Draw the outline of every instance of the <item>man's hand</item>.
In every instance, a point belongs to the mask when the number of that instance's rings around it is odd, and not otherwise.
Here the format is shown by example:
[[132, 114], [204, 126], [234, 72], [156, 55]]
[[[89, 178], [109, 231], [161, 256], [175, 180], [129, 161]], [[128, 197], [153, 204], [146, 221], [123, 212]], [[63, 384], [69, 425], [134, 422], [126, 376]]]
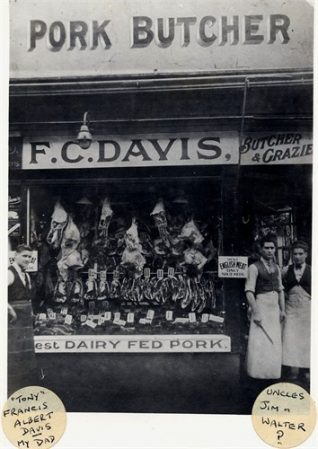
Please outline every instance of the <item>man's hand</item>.
[[262, 324], [261, 323], [261, 315], [258, 309], [258, 307], [255, 307], [253, 310], [252, 315], [253, 321], [258, 325]]
[[251, 306], [249, 306], [247, 312], [247, 316], [249, 322], [251, 319], [252, 314], [252, 310]]
[[10, 319], [9, 317], [9, 322], [12, 323], [14, 323], [17, 319], [17, 315], [13, 307], [9, 304], [8, 305], [8, 312]]
[[280, 321], [283, 322], [286, 318], [286, 312], [284, 311], [280, 311]]

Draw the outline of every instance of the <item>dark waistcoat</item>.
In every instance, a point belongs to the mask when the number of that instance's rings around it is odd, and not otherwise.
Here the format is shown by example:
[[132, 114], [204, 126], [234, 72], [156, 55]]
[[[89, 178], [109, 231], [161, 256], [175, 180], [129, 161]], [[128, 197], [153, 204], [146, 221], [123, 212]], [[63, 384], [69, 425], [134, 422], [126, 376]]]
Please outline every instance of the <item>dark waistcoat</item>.
[[26, 287], [23, 283], [15, 267], [11, 266], [8, 268], [14, 275], [14, 282], [8, 288], [8, 299], [9, 303], [12, 303], [16, 301], [23, 301], [30, 300], [31, 298], [31, 289], [28, 281], [27, 279]]
[[310, 296], [311, 294], [311, 268], [310, 266], [306, 264], [304, 272], [300, 280], [298, 282], [295, 276], [294, 269], [294, 265], [290, 265], [285, 276], [283, 281], [285, 289], [287, 292], [292, 288], [297, 285], [300, 285]]
[[256, 294], [269, 292], [274, 291], [278, 292], [280, 287], [279, 280], [279, 269], [277, 265], [274, 265], [275, 269], [274, 273], [269, 273], [261, 261], [257, 261], [255, 264], [258, 271], [258, 275], [256, 283], [255, 292]]

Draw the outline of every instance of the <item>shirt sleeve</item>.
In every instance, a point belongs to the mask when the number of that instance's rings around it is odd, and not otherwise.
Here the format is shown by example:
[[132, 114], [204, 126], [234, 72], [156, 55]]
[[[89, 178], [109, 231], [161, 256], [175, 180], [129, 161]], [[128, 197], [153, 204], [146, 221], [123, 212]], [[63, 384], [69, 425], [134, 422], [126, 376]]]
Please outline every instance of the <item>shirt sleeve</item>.
[[248, 276], [245, 283], [245, 292], [249, 292], [248, 291], [255, 293], [255, 290], [258, 273], [258, 270], [255, 264], [251, 264], [248, 268]]
[[8, 270], [8, 286], [12, 285], [14, 281], [14, 275], [12, 271], [10, 270]]
[[278, 289], [279, 291], [283, 291], [284, 289], [284, 287], [282, 283], [282, 273], [279, 267], [278, 268]]

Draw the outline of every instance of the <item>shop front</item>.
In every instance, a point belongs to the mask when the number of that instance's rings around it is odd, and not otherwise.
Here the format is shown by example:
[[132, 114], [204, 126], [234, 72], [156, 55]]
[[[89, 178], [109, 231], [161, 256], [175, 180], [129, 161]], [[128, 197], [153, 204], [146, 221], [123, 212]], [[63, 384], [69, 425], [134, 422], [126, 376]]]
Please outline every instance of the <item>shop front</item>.
[[[176, 45], [169, 18], [169, 43], [158, 26], [158, 38], [154, 35], [147, 5], [141, 15], [133, 14], [133, 45], [128, 50], [126, 64], [115, 56], [108, 76], [96, 75], [101, 48], [113, 53], [116, 20], [112, 9], [109, 29], [92, 19], [94, 45], [90, 48], [86, 38], [84, 23], [53, 21], [44, 14], [40, 21], [28, 13], [30, 32], [29, 52], [23, 56], [19, 46], [20, 69], [14, 71], [10, 88], [10, 143], [9, 234], [12, 251], [22, 242], [32, 246], [34, 258], [29, 270], [34, 289], [33, 296], [35, 347], [44, 385], [58, 393], [69, 411], [144, 412], [248, 413], [241, 388], [245, 334], [244, 283], [250, 258], [255, 251], [255, 243], [270, 227], [279, 237], [278, 260], [280, 266], [288, 264], [291, 240], [302, 237], [310, 242], [311, 203], [312, 123], [312, 79], [310, 51], [292, 65], [288, 46], [290, 13], [284, 6], [278, 12], [266, 10], [271, 22], [242, 14], [246, 32], [237, 42], [242, 63], [247, 61], [242, 41], [251, 40], [250, 70], [234, 70], [231, 61], [232, 47], [226, 45], [228, 39], [236, 39], [236, 18], [222, 16], [220, 32], [228, 53], [226, 62], [215, 49], [223, 70], [213, 74], [209, 65], [189, 71], [187, 59], [176, 49], [183, 70], [173, 73], [168, 55], [170, 45]], [[199, 54], [215, 40], [209, 31], [215, 22], [202, 1], [202, 16], [196, 18], [200, 32], [199, 42], [191, 41], [191, 21], [176, 19], [174, 23], [184, 27], [185, 51], [199, 45]], [[271, 42], [259, 44], [286, 54], [280, 62], [262, 64], [255, 56], [256, 25], [261, 31], [269, 22]], [[74, 71], [66, 64], [63, 36], [69, 34]], [[85, 51], [95, 68], [93, 73], [79, 61], [78, 50]], [[149, 58], [137, 74], [136, 52], [141, 57], [143, 50]], [[42, 68], [40, 55], [48, 51], [48, 64]], [[32, 57], [39, 70], [39, 79], [31, 69]], [[54, 58], [65, 75], [57, 77]], [[49, 37], [49, 49], [43, 47], [46, 32]], [[156, 59], [158, 50], [166, 52], [164, 58]], [[125, 35], [117, 34], [120, 46]], [[169, 74], [159, 66], [165, 63]]]
[[[77, 378], [73, 367], [83, 364], [80, 374], [85, 383], [101, 388], [91, 372], [92, 366], [110, 377], [117, 393], [125, 378], [125, 390], [142, 376], [140, 370], [149, 371], [142, 383], [143, 395], [157, 392], [158, 385], [154, 386], [154, 379], [158, 379], [161, 391], [169, 391], [174, 381], [187, 371], [187, 385], [194, 380], [193, 364], [198, 362], [202, 369], [224, 356], [230, 358], [239, 356], [239, 339], [231, 337], [239, 332], [237, 325], [232, 329], [227, 316], [226, 279], [218, 276], [218, 254], [224, 254], [224, 219], [228, 217], [221, 199], [226, 195], [231, 202], [227, 171], [235, 170], [237, 137], [234, 133], [187, 133], [100, 136], [89, 151], [69, 142], [70, 136], [38, 136], [23, 139], [22, 166], [28, 167], [23, 185], [27, 208], [22, 213], [26, 230], [25, 239], [35, 250], [36, 259], [32, 276], [36, 291], [34, 299], [35, 319], [35, 349], [49, 386], [63, 389]], [[140, 403], [136, 392], [131, 406], [114, 397], [110, 406], [116, 410], [163, 411], [163, 404]], [[87, 158], [93, 158], [103, 165], [113, 158], [116, 147], [123, 153], [115, 167], [90, 168]], [[45, 166], [63, 155], [63, 149], [68, 148], [66, 160], [73, 167], [60, 170]], [[197, 165], [198, 157], [213, 154], [215, 165]], [[56, 380], [54, 367], [61, 363], [61, 377]], [[244, 257], [239, 271], [243, 276], [248, 265]], [[171, 403], [172, 410], [182, 410], [183, 405]], [[206, 383], [210, 376], [207, 371], [200, 375]], [[75, 158], [82, 167], [73, 170]], [[178, 165], [182, 157], [187, 161], [183, 166]], [[237, 305], [230, 306], [230, 317]], [[166, 160], [169, 166], [160, 167]], [[15, 199], [20, 194], [15, 189]], [[206, 359], [215, 354], [216, 359]], [[224, 368], [218, 361], [219, 370]], [[239, 365], [236, 361], [237, 377]]]

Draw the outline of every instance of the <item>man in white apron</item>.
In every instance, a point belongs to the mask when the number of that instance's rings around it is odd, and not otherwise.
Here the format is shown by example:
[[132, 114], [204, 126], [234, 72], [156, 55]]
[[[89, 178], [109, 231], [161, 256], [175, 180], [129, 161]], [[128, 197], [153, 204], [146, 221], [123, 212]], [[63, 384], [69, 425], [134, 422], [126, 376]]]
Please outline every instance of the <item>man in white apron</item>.
[[260, 241], [261, 251], [261, 256], [260, 260], [250, 265], [248, 271], [248, 276], [245, 286], [246, 297], [250, 308], [250, 324], [247, 355], [247, 375], [256, 379], [279, 379], [281, 375], [282, 347], [281, 328], [281, 322], [285, 316], [284, 290], [282, 285], [280, 269], [275, 262], [276, 242], [276, 236], [268, 235]]
[[309, 379], [310, 355], [310, 337], [311, 315], [311, 267], [306, 262], [308, 251], [308, 245], [302, 241], [297, 241], [292, 246], [292, 254], [293, 264], [287, 267], [283, 273], [283, 281], [287, 295], [286, 300], [286, 319], [283, 334], [283, 365], [290, 367], [290, 380], [296, 379], [299, 375], [303, 374], [308, 381]]

